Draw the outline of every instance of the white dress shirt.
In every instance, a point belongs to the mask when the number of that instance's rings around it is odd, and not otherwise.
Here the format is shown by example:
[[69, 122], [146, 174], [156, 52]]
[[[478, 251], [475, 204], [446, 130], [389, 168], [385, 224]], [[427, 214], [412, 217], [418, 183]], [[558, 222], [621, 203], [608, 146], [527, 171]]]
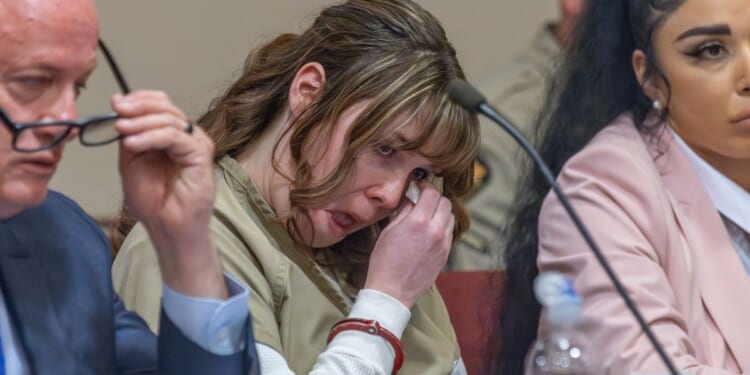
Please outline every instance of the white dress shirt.
[[[184, 295], [173, 290], [164, 283], [163, 302], [163, 308], [165, 313], [185, 336], [204, 349], [214, 354], [225, 355], [239, 352], [242, 348], [244, 326], [248, 315], [247, 301], [249, 297], [249, 290], [244, 286], [227, 275], [224, 275], [230, 297], [224, 301], [214, 299], [196, 298]], [[5, 363], [6, 375], [30, 375], [30, 369], [15, 330], [11, 323], [2, 291], [0, 289], [0, 335]]]
[[709, 164], [696, 153], [670, 128], [678, 144], [693, 166], [706, 191], [713, 202], [717, 210], [721, 215], [733, 244], [746, 271], [750, 275], [750, 243], [746, 235], [750, 232], [750, 193], [742, 188]]

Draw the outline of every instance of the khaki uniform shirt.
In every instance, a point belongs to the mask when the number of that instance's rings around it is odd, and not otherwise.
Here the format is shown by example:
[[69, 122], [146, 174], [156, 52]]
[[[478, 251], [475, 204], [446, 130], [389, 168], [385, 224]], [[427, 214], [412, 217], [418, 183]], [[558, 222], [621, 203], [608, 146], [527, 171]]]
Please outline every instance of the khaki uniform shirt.
[[[471, 226], [465, 235], [453, 246], [447, 268], [456, 271], [503, 268], [502, 254], [505, 244], [501, 231], [506, 222], [513, 201], [517, 183], [525, 156], [512, 138], [498, 125], [480, 116], [481, 142], [475, 169], [475, 189], [465, 204], [471, 218]], [[533, 132], [534, 120], [546, 93], [546, 83], [560, 52], [560, 48], [550, 25], [546, 25], [536, 36], [531, 46], [524, 52], [495, 71], [477, 85], [493, 107], [524, 134], [530, 136]]]
[[[311, 370], [319, 354], [325, 350], [327, 336], [331, 327], [348, 315], [352, 302], [341, 286], [308, 255], [296, 250], [291, 238], [270, 207], [241, 167], [231, 157], [223, 157], [216, 169], [217, 193], [214, 213], [211, 223], [212, 238], [220, 252], [225, 270], [251, 288], [249, 303], [257, 342], [268, 346], [281, 353], [294, 373], [305, 374]], [[411, 310], [411, 319], [402, 336], [405, 352], [405, 362], [398, 374], [449, 374], [460, 355], [456, 338], [443, 302], [434, 286]], [[115, 288], [128, 307], [136, 311], [156, 330], [160, 310], [161, 282], [156, 255], [143, 227], [139, 225], [135, 227], [126, 240], [115, 261], [113, 275]]]

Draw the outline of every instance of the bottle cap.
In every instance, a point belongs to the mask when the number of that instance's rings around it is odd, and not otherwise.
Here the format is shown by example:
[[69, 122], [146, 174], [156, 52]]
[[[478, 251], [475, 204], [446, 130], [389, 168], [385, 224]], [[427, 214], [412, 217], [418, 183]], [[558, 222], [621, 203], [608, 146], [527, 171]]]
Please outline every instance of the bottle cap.
[[582, 301], [573, 288], [571, 280], [558, 271], [548, 271], [539, 274], [534, 282], [534, 291], [537, 298], [541, 305], [546, 308], [547, 312], [546, 318], [549, 322], [554, 324], [577, 323], [582, 320]]

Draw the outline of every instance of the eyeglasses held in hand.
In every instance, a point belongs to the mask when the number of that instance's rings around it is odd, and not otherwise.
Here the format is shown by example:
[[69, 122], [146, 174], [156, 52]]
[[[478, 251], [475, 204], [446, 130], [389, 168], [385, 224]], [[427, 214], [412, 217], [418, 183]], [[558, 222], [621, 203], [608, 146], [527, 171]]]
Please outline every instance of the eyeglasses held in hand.
[[[0, 107], [0, 121], [13, 133], [12, 145], [14, 150], [21, 152], [34, 152], [53, 148], [68, 137], [73, 128], [79, 128], [79, 141], [86, 146], [95, 146], [104, 145], [118, 140], [122, 138], [115, 128], [115, 123], [119, 116], [115, 113], [87, 117], [74, 121], [61, 121], [57, 120], [49, 121], [22, 123], [14, 122]], [[130, 90], [110, 52], [101, 38], [98, 43], [123, 95], [128, 94]]]

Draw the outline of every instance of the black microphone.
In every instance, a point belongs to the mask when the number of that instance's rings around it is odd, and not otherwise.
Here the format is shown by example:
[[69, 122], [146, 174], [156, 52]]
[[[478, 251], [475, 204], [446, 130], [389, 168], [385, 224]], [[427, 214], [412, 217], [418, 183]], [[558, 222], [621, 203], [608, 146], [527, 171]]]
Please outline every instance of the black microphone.
[[554, 175], [533, 146], [510, 122], [505, 119], [489, 106], [483, 95], [471, 85], [460, 79], [455, 79], [449, 84], [448, 93], [450, 99], [464, 108], [473, 112], [479, 112], [498, 124], [514, 138], [530, 156], [539, 169], [564, 207], [566, 211], [585, 240], [628, 308], [635, 317], [643, 331], [667, 368], [672, 375], [679, 375], [679, 373], [641, 314], [634, 301], [630, 298], [621, 282], [598, 246], [593, 239], [588, 230], [556, 182]]

